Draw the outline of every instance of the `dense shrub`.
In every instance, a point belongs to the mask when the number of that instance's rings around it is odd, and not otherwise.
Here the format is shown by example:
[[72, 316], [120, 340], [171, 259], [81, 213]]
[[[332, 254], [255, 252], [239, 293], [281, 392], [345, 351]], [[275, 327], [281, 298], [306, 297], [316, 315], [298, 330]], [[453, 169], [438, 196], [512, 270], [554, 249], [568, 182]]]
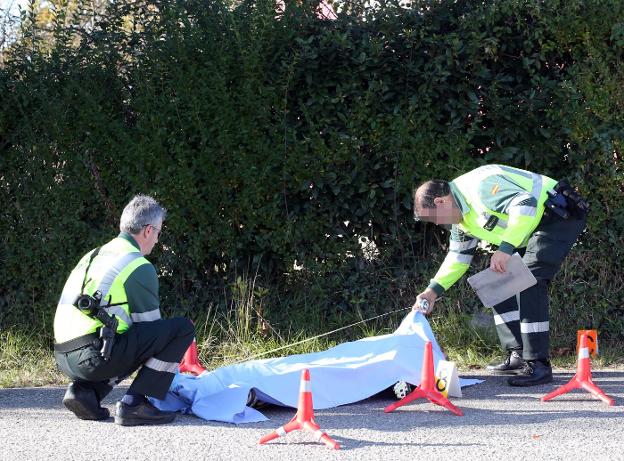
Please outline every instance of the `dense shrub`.
[[[608, 338], [624, 338], [622, 254], [624, 224], [622, 154], [624, 135], [624, 3], [618, 0], [476, 1], [416, 1], [407, 9], [392, 4], [361, 10], [349, 3], [335, 22], [317, 19], [313, 5], [287, 5], [284, 14], [276, 14], [273, 2], [260, 0], [229, 5], [222, 0], [152, 1], [113, 2], [104, 14], [86, 23], [79, 13], [60, 15], [43, 31], [26, 17], [19, 42], [8, 50], [0, 74], [0, 173], [1, 205], [0, 324], [37, 325], [50, 332], [52, 315], [65, 278], [81, 254], [114, 235], [121, 208], [135, 192], [154, 194], [170, 211], [160, 249], [151, 258], [160, 269], [164, 310], [201, 316], [209, 305], [227, 305], [238, 276], [254, 277], [266, 316], [277, 325], [319, 328], [409, 304], [444, 256], [444, 232], [412, 221], [410, 192], [416, 183], [432, 177], [451, 178], [483, 163], [506, 163], [561, 178], [568, 177], [593, 203], [588, 232], [564, 269], [553, 300], [553, 330], [561, 342], [572, 339], [575, 329], [593, 324]], [[448, 295], [469, 310], [477, 308], [474, 297], [459, 297], [463, 286]], [[359, 243], [362, 236], [374, 244], [375, 255]]]

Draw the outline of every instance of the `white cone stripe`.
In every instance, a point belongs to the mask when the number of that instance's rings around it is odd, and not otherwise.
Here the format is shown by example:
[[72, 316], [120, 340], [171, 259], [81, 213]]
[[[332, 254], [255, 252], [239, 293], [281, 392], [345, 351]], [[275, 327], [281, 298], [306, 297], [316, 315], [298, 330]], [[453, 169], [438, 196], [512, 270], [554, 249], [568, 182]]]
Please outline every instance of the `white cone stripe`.
[[590, 354], [589, 353], [589, 349], [587, 348], [580, 348], [579, 350], [578, 359], [585, 359], [589, 358]]
[[498, 325], [512, 322], [513, 321], [519, 321], [520, 319], [519, 310], [514, 310], [516, 311], [505, 312], [507, 313], [498, 314], [494, 315], [494, 320], [496, 325]]
[[284, 426], [280, 426], [275, 432], [277, 435], [281, 437], [286, 435], [286, 430], [285, 432]]
[[314, 432], [314, 434], [317, 438], [317, 442], [318, 440], [319, 442], [325, 433], [321, 430], [319, 429]]
[[300, 386], [300, 392], [311, 392], [311, 386], [310, 381], [302, 380], [301, 379]]

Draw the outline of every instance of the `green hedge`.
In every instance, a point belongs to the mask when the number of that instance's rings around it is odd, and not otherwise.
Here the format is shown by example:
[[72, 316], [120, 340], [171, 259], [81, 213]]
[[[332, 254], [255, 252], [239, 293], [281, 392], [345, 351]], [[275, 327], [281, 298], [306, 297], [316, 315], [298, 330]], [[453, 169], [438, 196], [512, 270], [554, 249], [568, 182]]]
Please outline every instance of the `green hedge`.
[[[410, 10], [387, 4], [372, 10], [346, 4], [335, 22], [316, 19], [313, 5], [287, 5], [285, 14], [276, 16], [273, 1], [244, 1], [232, 7], [221, 0], [130, 2], [119, 0], [88, 28], [78, 14], [61, 15], [44, 31], [25, 19], [20, 41], [10, 49], [0, 72], [1, 224], [0, 325], [37, 325], [50, 333], [52, 315], [66, 276], [82, 254], [114, 235], [122, 206], [137, 192], [153, 194], [170, 210], [162, 245], [152, 258], [160, 270], [164, 310], [202, 316], [210, 305], [225, 308], [235, 295], [236, 277], [253, 277], [266, 315], [281, 328], [292, 322], [318, 329], [411, 303], [445, 254], [444, 232], [412, 222], [410, 193], [415, 184], [432, 177], [451, 178], [484, 163], [506, 163], [561, 178], [568, 177], [592, 202], [588, 232], [564, 269], [553, 298], [553, 332], [562, 342], [571, 339], [576, 328], [593, 324], [608, 338], [624, 340], [622, 254], [624, 227], [622, 145], [624, 138], [624, 3], [618, 0], [515, 1], [415, 1]], [[357, 241], [369, 237], [380, 253], [371, 260]], [[448, 293], [469, 310], [478, 308], [473, 298]]]

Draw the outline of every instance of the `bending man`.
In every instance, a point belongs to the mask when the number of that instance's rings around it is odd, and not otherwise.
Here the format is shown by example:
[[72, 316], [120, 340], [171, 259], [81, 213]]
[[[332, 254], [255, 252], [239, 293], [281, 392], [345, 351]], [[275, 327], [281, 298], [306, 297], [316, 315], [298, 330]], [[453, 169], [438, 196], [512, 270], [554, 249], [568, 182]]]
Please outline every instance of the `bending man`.
[[502, 347], [507, 350], [507, 358], [501, 363], [488, 366], [490, 372], [519, 375], [509, 378], [508, 383], [513, 386], [529, 386], [552, 382], [552, 371], [549, 359], [549, 306], [548, 287], [577, 238], [585, 226], [587, 203], [564, 181], [559, 182], [546, 176], [502, 165], [489, 165], [475, 169], [449, 182], [441, 180], [427, 181], [414, 192], [414, 218], [442, 225], [451, 225], [449, 252], [427, 289], [418, 295], [414, 309], [418, 309], [423, 299], [427, 299], [429, 306], [425, 313], [430, 313], [438, 296], [447, 290], [467, 271], [479, 241], [484, 240], [499, 247], [491, 257], [490, 269], [504, 273], [511, 255], [517, 250], [537, 280], [537, 284], [493, 307], [495, 324]]
[[140, 368], [139, 372], [121, 401], [116, 404], [115, 422], [122, 425], [145, 425], [170, 423], [176, 414], [159, 411], [148, 401], [147, 396], [163, 399], [169, 388], [182, 357], [194, 338], [194, 326], [186, 318], [161, 319], [158, 279], [154, 266], [144, 257], [150, 253], [157, 242], [167, 212], [152, 197], [137, 194], [124, 209], [120, 221], [120, 234], [106, 244], [87, 253], [73, 270], [64, 287], [54, 318], [55, 358], [58, 366], [72, 381], [65, 394], [63, 404], [79, 418], [90, 420], [104, 420], [110, 417], [108, 409], [101, 407], [101, 401], [115, 385]]

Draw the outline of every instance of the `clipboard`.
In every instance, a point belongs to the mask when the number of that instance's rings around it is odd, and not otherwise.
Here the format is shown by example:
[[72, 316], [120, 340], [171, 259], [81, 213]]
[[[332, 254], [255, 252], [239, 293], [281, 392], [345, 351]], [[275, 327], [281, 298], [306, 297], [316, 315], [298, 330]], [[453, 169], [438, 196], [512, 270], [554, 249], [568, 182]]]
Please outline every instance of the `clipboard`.
[[518, 253], [514, 253], [508, 263], [506, 272], [500, 273], [488, 268], [468, 278], [467, 280], [485, 307], [490, 307], [490, 308], [536, 284], [537, 280], [528, 268]]

